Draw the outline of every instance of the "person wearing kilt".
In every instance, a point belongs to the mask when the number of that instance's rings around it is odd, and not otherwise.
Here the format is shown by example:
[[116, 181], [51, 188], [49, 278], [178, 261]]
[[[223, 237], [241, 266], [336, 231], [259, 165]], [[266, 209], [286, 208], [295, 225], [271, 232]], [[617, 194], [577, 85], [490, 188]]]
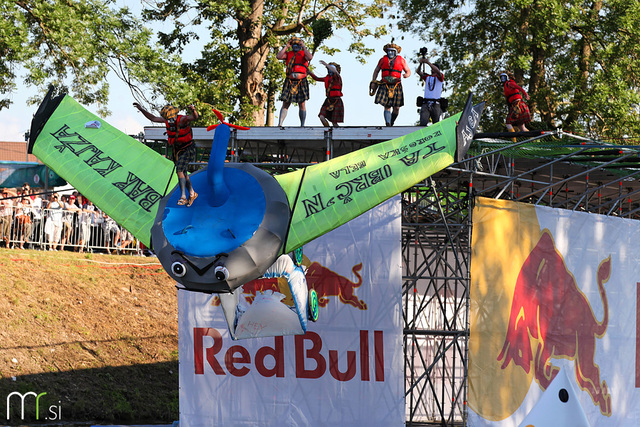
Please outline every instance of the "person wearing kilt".
[[304, 126], [306, 115], [306, 108], [305, 101], [309, 99], [309, 87], [307, 79], [308, 67], [309, 62], [313, 57], [305, 45], [302, 39], [293, 36], [282, 49], [276, 55], [276, 59], [285, 61], [286, 69], [286, 76], [282, 93], [280, 99], [283, 103], [280, 113], [279, 122], [279, 126], [282, 126], [291, 103], [297, 103], [299, 107], [299, 115], [301, 126]]
[[[382, 105], [384, 109], [385, 126], [393, 126], [401, 108], [404, 104], [404, 95], [401, 80], [403, 78], [408, 78], [411, 74], [411, 70], [406, 62], [399, 54], [401, 51], [401, 47], [393, 43], [389, 43], [382, 48], [387, 55], [380, 59], [374, 71], [370, 88], [370, 95], [375, 91], [374, 103]], [[377, 75], [382, 70], [382, 80], [377, 82]]]
[[514, 76], [510, 72], [503, 71], [499, 76], [504, 86], [504, 93], [508, 106], [508, 114], [506, 120], [506, 127], [509, 132], [513, 132], [516, 130], [523, 132], [529, 131], [525, 125], [531, 121], [530, 111], [522, 96], [523, 95], [529, 101], [529, 96], [524, 89], [517, 84], [514, 80]]
[[[190, 123], [199, 117], [198, 113], [193, 105], [187, 106], [192, 114], [184, 115], [179, 115], [179, 109], [171, 105], [165, 105], [160, 112], [160, 117], [153, 114], [147, 111], [138, 103], [132, 103], [146, 118], [153, 122], [165, 124], [167, 131], [167, 138], [169, 145], [173, 146], [175, 168], [178, 178], [181, 196], [177, 203], [179, 205], [191, 206], [198, 196], [192, 186], [188, 173], [189, 164], [196, 161], [196, 148]], [[189, 193], [189, 197], [186, 196], [186, 189]]]
[[309, 75], [315, 80], [324, 82], [326, 98], [320, 110], [319, 117], [324, 126], [330, 126], [330, 121], [333, 126], [338, 127], [344, 120], [344, 105], [342, 99], [342, 82], [340, 74], [341, 68], [339, 64], [332, 62], [328, 64], [322, 60], [319, 62], [327, 68], [327, 76], [323, 77], [316, 76], [313, 72], [309, 71]]

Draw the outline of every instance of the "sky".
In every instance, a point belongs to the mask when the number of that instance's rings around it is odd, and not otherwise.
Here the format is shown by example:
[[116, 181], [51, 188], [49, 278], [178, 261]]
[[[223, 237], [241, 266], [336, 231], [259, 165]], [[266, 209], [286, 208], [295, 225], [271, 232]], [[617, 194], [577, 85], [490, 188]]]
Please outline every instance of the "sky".
[[[373, 97], [369, 96], [368, 88], [373, 72], [379, 59], [384, 55], [383, 46], [392, 40], [402, 48], [400, 55], [408, 62], [412, 72], [411, 76], [403, 81], [405, 102], [396, 121], [396, 126], [414, 126], [419, 119], [415, 99], [423, 94], [423, 87], [416, 73], [418, 52], [421, 47], [426, 47], [437, 56], [437, 48], [420, 40], [414, 35], [393, 31], [383, 39], [376, 40], [372, 38], [366, 42], [375, 49], [375, 53], [368, 58], [366, 64], [360, 64], [353, 55], [346, 52], [349, 40], [348, 33], [341, 31], [334, 31], [334, 35], [325, 43], [346, 51], [332, 56], [317, 52], [311, 62], [315, 67], [316, 76], [326, 76], [326, 70], [318, 61], [335, 62], [341, 65], [343, 84], [343, 100], [345, 107], [345, 120], [342, 126], [384, 126], [383, 107], [373, 103]], [[135, 101], [127, 86], [114, 76], [109, 77], [110, 89], [108, 108], [113, 114], [101, 118], [126, 134], [137, 134], [143, 131], [144, 126], [153, 125], [132, 105]], [[17, 81], [18, 90], [8, 96], [13, 101], [9, 108], [0, 110], [0, 120], [4, 125], [1, 141], [25, 141], [25, 133], [30, 128], [31, 118], [37, 109], [37, 105], [27, 105], [26, 100], [37, 93], [35, 89], [21, 86], [23, 76], [19, 74]], [[306, 102], [307, 114], [305, 126], [322, 126], [318, 114], [325, 97], [323, 83], [310, 84], [310, 99]], [[283, 126], [296, 126], [300, 124], [297, 105], [291, 105]], [[185, 49], [183, 60], [188, 61], [197, 57], [200, 51], [199, 46], [195, 45]], [[119, 4], [128, 4], [133, 8], [137, 2], [133, 0], [120, 0]], [[282, 104], [279, 100], [276, 104], [276, 124]], [[96, 114], [97, 106], [84, 106], [89, 110]], [[445, 94], [448, 87], [445, 73]], [[210, 124], [198, 123], [199, 126], [206, 126]]]

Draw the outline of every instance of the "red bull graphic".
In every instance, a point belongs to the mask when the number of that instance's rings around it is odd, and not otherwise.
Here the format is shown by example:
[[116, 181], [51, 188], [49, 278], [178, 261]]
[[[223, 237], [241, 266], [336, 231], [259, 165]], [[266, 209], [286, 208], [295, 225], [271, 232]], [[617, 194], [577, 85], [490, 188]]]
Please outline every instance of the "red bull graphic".
[[350, 305], [361, 310], [367, 310], [367, 304], [355, 295], [355, 290], [361, 286], [363, 282], [360, 272], [364, 264], [360, 263], [352, 267], [352, 273], [357, 277], [358, 281], [354, 282], [317, 262], [312, 262], [308, 267], [306, 273], [306, 278], [309, 289], [315, 289], [318, 295], [319, 306], [326, 307], [329, 301], [329, 297], [336, 296], [338, 300], [344, 304]]
[[258, 292], [264, 293], [264, 292], [269, 290], [274, 292], [278, 292], [286, 296], [282, 301], [285, 305], [292, 306], [295, 304], [294, 303], [290, 287], [287, 282], [287, 279], [283, 277], [275, 277], [271, 278], [264, 278], [256, 279], [243, 285], [241, 289], [245, 299], [250, 305], [254, 300]]
[[599, 407], [602, 414], [608, 416], [612, 413], [611, 398], [606, 381], [600, 379], [600, 367], [595, 363], [596, 339], [603, 337], [608, 327], [609, 313], [607, 297], [604, 286], [611, 276], [611, 256], [601, 261], [597, 271], [597, 284], [604, 311], [602, 320], [598, 321], [588, 300], [578, 286], [574, 277], [567, 268], [561, 254], [557, 250], [550, 232], [546, 230], [525, 261], [518, 275], [509, 317], [508, 329], [502, 350], [497, 358], [503, 370], [512, 362], [528, 373], [533, 369], [534, 378], [545, 391], [560, 369], [552, 364], [552, 358], [574, 360], [576, 379], [580, 388], [589, 394], [594, 404]]
[[[351, 270], [358, 282], [352, 281], [317, 262], [312, 262], [305, 257], [303, 264], [308, 267], [305, 274], [309, 290], [315, 289], [318, 295], [318, 306], [326, 307], [331, 297], [337, 297], [341, 303], [352, 306], [361, 310], [367, 310], [367, 303], [355, 296], [355, 290], [362, 285], [363, 279], [360, 273], [363, 267], [362, 263], [354, 265]], [[281, 293], [286, 297], [281, 301], [289, 306], [293, 306], [293, 297], [284, 277], [277, 278], [262, 278], [254, 280], [243, 285], [241, 289], [246, 301], [251, 304], [259, 291], [263, 293], [269, 290]], [[216, 296], [211, 300], [211, 305], [220, 306], [220, 299]]]

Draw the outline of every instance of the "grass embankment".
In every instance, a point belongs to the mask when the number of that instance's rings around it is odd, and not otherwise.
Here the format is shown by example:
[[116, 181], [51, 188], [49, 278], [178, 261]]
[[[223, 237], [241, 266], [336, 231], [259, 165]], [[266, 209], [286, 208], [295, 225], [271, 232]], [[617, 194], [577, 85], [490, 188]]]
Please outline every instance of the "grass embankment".
[[[35, 397], [26, 397], [24, 422], [33, 422], [168, 423], [178, 418], [178, 328], [175, 284], [164, 271], [156, 258], [1, 249], [0, 254], [0, 363], [0, 417], [5, 422], [7, 396], [14, 391], [41, 393], [39, 420], [35, 419]], [[10, 424], [22, 424], [20, 403], [17, 397], [10, 406]]]

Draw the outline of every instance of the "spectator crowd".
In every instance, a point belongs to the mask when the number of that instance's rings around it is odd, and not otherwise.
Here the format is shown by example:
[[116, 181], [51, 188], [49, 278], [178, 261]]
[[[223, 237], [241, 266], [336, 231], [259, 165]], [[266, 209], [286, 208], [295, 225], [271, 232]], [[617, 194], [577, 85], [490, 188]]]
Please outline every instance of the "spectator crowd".
[[72, 194], [62, 195], [56, 192], [46, 193], [39, 189], [32, 189], [26, 182], [20, 189], [1, 189], [0, 206], [0, 246], [17, 249], [31, 249], [55, 251], [68, 250], [79, 252], [101, 252], [115, 254], [143, 254], [143, 245], [135, 239], [129, 231], [119, 225], [90, 201], [74, 190]]

